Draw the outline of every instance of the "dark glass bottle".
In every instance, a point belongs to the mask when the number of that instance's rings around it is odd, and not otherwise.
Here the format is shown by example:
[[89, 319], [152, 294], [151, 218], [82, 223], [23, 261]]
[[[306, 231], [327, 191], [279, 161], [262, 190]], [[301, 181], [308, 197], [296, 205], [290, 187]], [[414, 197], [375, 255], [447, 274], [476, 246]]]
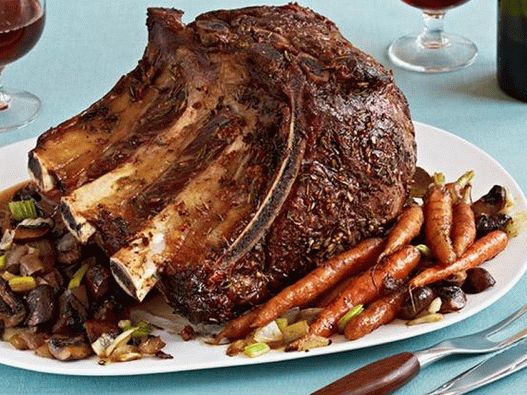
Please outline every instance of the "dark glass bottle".
[[527, 102], [527, 0], [498, 0], [498, 81], [501, 89], [514, 98]]

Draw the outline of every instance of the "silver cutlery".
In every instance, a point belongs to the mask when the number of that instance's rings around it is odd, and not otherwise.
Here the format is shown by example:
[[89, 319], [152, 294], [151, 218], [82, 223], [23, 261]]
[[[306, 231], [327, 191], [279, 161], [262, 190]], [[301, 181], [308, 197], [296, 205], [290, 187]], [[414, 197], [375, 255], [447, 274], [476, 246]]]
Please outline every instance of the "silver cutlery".
[[351, 394], [355, 395], [378, 394], [385, 394], [401, 387], [417, 375], [421, 369], [438, 360], [454, 354], [483, 354], [503, 350], [522, 340], [527, 337], [527, 327], [504, 340], [498, 341], [491, 340], [490, 337], [499, 333], [527, 312], [527, 305], [524, 305], [521, 309], [497, 324], [476, 333], [447, 340], [429, 348], [412, 353], [406, 352], [394, 355], [365, 366], [325, 387], [313, 393], [318, 395], [327, 394]]
[[485, 360], [439, 387], [427, 395], [461, 395], [503, 378], [520, 370], [527, 367], [527, 343], [522, 343], [499, 353]]

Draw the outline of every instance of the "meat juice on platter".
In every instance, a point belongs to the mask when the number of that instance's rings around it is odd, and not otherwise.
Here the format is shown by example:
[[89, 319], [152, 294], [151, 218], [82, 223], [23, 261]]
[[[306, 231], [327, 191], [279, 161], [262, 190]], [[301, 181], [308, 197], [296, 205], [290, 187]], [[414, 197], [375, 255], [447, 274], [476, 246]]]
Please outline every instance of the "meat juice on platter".
[[45, 20], [44, 11], [39, 0], [2, 0], [0, 3], [0, 68], [12, 62], [25, 55], [36, 43], [39, 39], [42, 32]]
[[410, 5], [421, 9], [430, 10], [444, 10], [450, 8], [456, 7], [468, 1], [469, 0], [402, 0], [406, 3]]

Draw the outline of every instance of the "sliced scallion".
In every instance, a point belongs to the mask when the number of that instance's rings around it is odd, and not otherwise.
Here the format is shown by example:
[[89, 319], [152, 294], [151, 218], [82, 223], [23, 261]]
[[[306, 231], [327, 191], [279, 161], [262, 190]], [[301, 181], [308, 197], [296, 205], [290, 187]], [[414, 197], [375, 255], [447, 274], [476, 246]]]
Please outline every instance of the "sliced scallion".
[[0, 256], [0, 270], [3, 270], [5, 266], [6, 262], [6, 258], [5, 255], [1, 255], [3, 256]]
[[283, 331], [288, 325], [288, 323], [287, 318], [277, 318], [275, 321], [280, 330], [280, 331], [284, 332]]
[[132, 326], [130, 325], [125, 326], [121, 329], [125, 332], [133, 328], [135, 328], [135, 329], [131, 336], [135, 338], [145, 337], [149, 335], [152, 331], [152, 328], [150, 324], [144, 321], [139, 321], [136, 325]]
[[306, 335], [309, 329], [309, 325], [307, 321], [303, 320], [290, 325], [283, 329], [284, 343], [290, 343]]
[[73, 289], [79, 287], [88, 269], [89, 265], [86, 263], [81, 265], [79, 269], [75, 272], [68, 285], [68, 289]]
[[8, 280], [8, 283], [12, 291], [17, 292], [27, 292], [35, 288], [36, 286], [36, 282], [34, 278], [30, 276], [16, 276]]
[[270, 346], [265, 343], [254, 343], [249, 345], [244, 348], [244, 354], [249, 357], [252, 358], [257, 357], [266, 353], [270, 351]]
[[34, 219], [38, 217], [36, 207], [34, 200], [30, 199], [29, 200], [15, 201], [9, 202], [8, 206], [11, 214], [15, 221], [21, 221], [27, 219]]
[[362, 304], [361, 304], [354, 306], [339, 320], [338, 324], [338, 328], [340, 333], [343, 333], [346, 326], [351, 319], [356, 316], [363, 312], [364, 309]]

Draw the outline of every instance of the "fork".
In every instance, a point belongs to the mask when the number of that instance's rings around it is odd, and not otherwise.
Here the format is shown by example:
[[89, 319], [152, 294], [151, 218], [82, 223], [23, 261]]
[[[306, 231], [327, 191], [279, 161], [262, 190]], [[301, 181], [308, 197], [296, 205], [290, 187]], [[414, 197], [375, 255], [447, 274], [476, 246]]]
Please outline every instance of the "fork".
[[356, 395], [385, 394], [403, 386], [417, 375], [421, 369], [438, 360], [454, 354], [481, 354], [499, 351], [511, 346], [527, 337], [527, 327], [502, 341], [495, 341], [488, 339], [502, 331], [527, 312], [527, 304], [502, 321], [488, 328], [476, 333], [443, 341], [432, 347], [412, 353], [405, 352], [388, 357], [365, 366], [315, 392], [316, 395], [351, 394]]

